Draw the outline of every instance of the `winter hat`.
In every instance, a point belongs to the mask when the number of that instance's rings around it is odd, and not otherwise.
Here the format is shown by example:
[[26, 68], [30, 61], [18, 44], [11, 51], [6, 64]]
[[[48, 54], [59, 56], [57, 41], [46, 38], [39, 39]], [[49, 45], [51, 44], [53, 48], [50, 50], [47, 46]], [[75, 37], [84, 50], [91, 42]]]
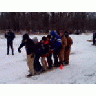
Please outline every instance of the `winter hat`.
[[42, 40], [44, 40], [45, 42], [46, 39], [45, 35], [44, 37], [43, 35]]
[[66, 38], [67, 36], [68, 38], [69, 34], [66, 30], [64, 34]]
[[56, 32], [52, 30], [49, 34], [53, 36], [56, 36], [57, 33]]
[[23, 36], [23, 40], [29, 39], [29, 36], [26, 32]]
[[33, 40], [36, 44], [38, 41], [37, 37], [34, 37]]
[[47, 35], [48, 38], [51, 39], [51, 35]]

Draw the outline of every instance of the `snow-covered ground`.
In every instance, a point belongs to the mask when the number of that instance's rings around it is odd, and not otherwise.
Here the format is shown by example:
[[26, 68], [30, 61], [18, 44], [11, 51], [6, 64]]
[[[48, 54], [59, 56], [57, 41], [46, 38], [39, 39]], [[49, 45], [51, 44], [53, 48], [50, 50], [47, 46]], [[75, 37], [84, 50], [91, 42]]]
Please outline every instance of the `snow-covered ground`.
[[[26, 78], [26, 76], [28, 73], [28, 68], [26, 62], [26, 55], [25, 48], [22, 48], [21, 51], [23, 52], [19, 53], [18, 54], [18, 49], [19, 45], [21, 42], [22, 36], [20, 35], [16, 36], [16, 37], [14, 40], [14, 50], [15, 55], [11, 55], [11, 51], [10, 50], [10, 55], [6, 55], [6, 40], [3, 35], [0, 35], [0, 84], [96, 84], [96, 46], [91, 46], [92, 42], [90, 42], [86, 41], [92, 39], [92, 34], [87, 35], [83, 34], [81, 35], [69, 35], [72, 37], [73, 41], [73, 43], [70, 56], [70, 65], [68, 66], [64, 66], [63, 69], [55, 69], [52, 71], [39, 75], [34, 76], [30, 78]], [[30, 37], [32, 38], [36, 36], [40, 40], [43, 35], [31, 35]]]

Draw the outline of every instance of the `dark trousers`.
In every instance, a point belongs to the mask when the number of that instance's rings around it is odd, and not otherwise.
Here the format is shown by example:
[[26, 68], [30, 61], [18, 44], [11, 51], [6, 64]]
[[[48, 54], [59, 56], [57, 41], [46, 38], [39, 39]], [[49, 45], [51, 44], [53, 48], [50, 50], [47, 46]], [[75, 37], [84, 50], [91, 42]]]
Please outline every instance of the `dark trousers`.
[[40, 55], [36, 54], [34, 61], [34, 68], [37, 72], [41, 70], [41, 65], [39, 61]]
[[54, 60], [54, 65], [55, 67], [59, 67], [60, 65], [59, 61], [58, 63], [58, 58], [59, 52], [62, 47], [63, 46], [59, 46], [58, 49], [55, 50], [53, 54]]
[[95, 43], [95, 37], [93, 35], [93, 46]]
[[50, 54], [47, 56], [47, 60], [49, 68], [50, 70], [52, 68], [52, 64], [53, 64], [51, 57], [52, 57], [52, 54]]
[[7, 41], [7, 55], [9, 55], [9, 47], [11, 47], [12, 53], [13, 56], [14, 54], [13, 43], [12, 41], [10, 42]]

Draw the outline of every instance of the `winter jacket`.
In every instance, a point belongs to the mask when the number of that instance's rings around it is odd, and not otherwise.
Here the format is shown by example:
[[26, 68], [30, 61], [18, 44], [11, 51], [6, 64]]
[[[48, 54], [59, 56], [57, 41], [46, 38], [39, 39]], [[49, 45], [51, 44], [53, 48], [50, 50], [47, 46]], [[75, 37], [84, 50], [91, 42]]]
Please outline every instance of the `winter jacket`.
[[15, 36], [15, 34], [14, 33], [10, 31], [10, 32], [5, 33], [5, 37], [7, 40], [7, 42], [12, 42], [14, 40]]
[[47, 56], [47, 54], [49, 51], [49, 41], [45, 40], [47, 41], [42, 42], [41, 45], [41, 56]]
[[72, 37], [66, 37], [67, 39], [67, 46], [65, 47], [71, 47], [71, 46], [73, 43], [72, 39], [70, 38]]
[[41, 43], [39, 41], [36, 45], [35, 43], [35, 51], [36, 55], [41, 55]]
[[35, 53], [36, 52], [35, 48], [36, 50], [36, 46], [33, 41], [33, 40], [29, 38], [30, 39], [24, 40], [23, 39], [18, 49], [19, 51], [24, 45], [27, 53], [27, 55], [28, 55], [32, 53]]
[[95, 44], [96, 32], [94, 32], [93, 35], [93, 46]]
[[62, 45], [62, 41], [61, 38], [56, 32], [52, 31], [50, 33], [51, 37], [52, 35], [51, 41], [53, 44], [52, 43], [54, 50], [54, 51], [58, 50], [58, 48]]
[[67, 46], [65, 48], [64, 56], [64, 60], [66, 64], [69, 64], [69, 57], [71, 49], [71, 44], [72, 46], [73, 42], [71, 38], [72, 37], [67, 36], [69, 37], [65, 37], [67, 38]]
[[65, 48], [67, 45], [67, 40], [65, 36], [64, 35], [61, 37], [62, 39], [61, 38], [62, 42], [62, 48], [60, 50], [58, 55], [60, 63], [63, 63], [64, 61], [64, 56]]
[[93, 35], [94, 38], [96, 38], [96, 32], [94, 32]]
[[67, 46], [67, 38], [64, 36], [61, 37], [62, 43], [62, 48], [66, 48], [64, 47]]

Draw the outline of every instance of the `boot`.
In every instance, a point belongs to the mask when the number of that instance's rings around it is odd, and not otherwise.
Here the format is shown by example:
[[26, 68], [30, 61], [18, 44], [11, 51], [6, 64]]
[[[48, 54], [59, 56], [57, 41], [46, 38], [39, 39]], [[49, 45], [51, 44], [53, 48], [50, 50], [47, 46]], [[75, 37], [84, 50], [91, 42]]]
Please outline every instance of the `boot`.
[[27, 78], [31, 77], [32, 76], [33, 76], [31, 73], [27, 75]]

